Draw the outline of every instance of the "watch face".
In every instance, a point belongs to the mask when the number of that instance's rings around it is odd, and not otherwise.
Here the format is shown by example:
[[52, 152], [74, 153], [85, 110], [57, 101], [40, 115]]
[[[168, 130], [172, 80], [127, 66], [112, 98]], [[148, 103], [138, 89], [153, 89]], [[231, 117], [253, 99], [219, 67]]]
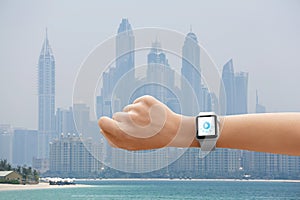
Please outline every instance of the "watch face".
[[216, 116], [214, 115], [208, 115], [204, 116], [197, 116], [196, 120], [197, 126], [197, 138], [200, 139], [209, 138], [213, 138], [217, 137], [217, 125]]

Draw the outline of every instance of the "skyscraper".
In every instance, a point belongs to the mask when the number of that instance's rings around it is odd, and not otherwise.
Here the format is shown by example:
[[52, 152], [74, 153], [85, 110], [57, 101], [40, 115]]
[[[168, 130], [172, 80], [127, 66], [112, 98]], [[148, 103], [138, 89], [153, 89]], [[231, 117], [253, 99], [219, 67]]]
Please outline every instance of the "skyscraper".
[[14, 131], [12, 126], [8, 124], [0, 124], [0, 161], [2, 158], [2, 160], [6, 159], [9, 163], [12, 163], [13, 157], [13, 135]]
[[[103, 115], [108, 116], [112, 116], [112, 108], [111, 104], [116, 102], [111, 102], [111, 94], [113, 90], [120, 78], [128, 72], [131, 71], [131, 72], [127, 74], [126, 80], [130, 80], [129, 82], [134, 79], [135, 52], [134, 54], [135, 43], [135, 39], [133, 33], [132, 28], [128, 20], [128, 19], [123, 18], [120, 24], [117, 32], [116, 41], [116, 60], [115, 67], [111, 67], [108, 71], [103, 73], [103, 86], [101, 89], [101, 96], [98, 97], [97, 108], [97, 113], [98, 117]], [[121, 100], [126, 94], [126, 88], [123, 93], [118, 94], [119, 99], [116, 99], [116, 101], [121, 101], [123, 107], [126, 103]]]
[[118, 29], [118, 33], [116, 39], [116, 70], [117, 68], [116, 75], [116, 80], [117, 80], [124, 74], [129, 71], [134, 69], [134, 59], [135, 59], [134, 55], [135, 41], [132, 29], [128, 19], [124, 18], [123, 18], [120, 24]]
[[[203, 106], [201, 78], [200, 59], [200, 48], [198, 42], [197, 37], [193, 32], [189, 32], [185, 38], [184, 44], [182, 48], [182, 66], [181, 71], [182, 75], [187, 81], [190, 85], [195, 94], [197, 101], [198, 102], [184, 102], [192, 105], [189, 107], [194, 108], [188, 112], [192, 112], [190, 113], [185, 113], [183, 114], [192, 115], [197, 113], [191, 113], [193, 112], [194, 111], [198, 112], [200, 110], [194, 109], [197, 108], [197, 104], [202, 111], [203, 109], [202, 105]], [[186, 89], [182, 87], [184, 87], [183, 80], [181, 82], [181, 87], [183, 94], [185, 90]]]
[[[72, 133], [77, 133], [77, 131], [75, 127], [75, 124], [73, 116], [73, 110], [71, 106], [69, 109], [66, 109], [58, 108], [56, 112], [56, 132], [59, 133], [65, 133], [65, 134], [69, 133], [74, 134]], [[75, 107], [77, 105], [76, 103]], [[89, 117], [88, 115], [87, 117]]]
[[[135, 47], [135, 40], [131, 25], [127, 19], [123, 18], [120, 24], [117, 32], [116, 41], [116, 59], [115, 66], [110, 67], [109, 70], [103, 73], [103, 85], [101, 89], [101, 96], [97, 96], [97, 113], [98, 117], [105, 116], [112, 117], [113, 112], [120, 111], [120, 109], [129, 103], [124, 100], [128, 95], [126, 87], [130, 87], [130, 84], [134, 84], [134, 75], [135, 55], [134, 51]], [[118, 167], [118, 163], [124, 164], [130, 158], [125, 158], [125, 153], [116, 149], [108, 148], [106, 152], [107, 160], [104, 160], [108, 163], [112, 163], [112, 166]], [[118, 81], [126, 74], [126, 85], [118, 84]], [[118, 93], [112, 99], [112, 92], [117, 85], [120, 92]], [[117, 156], [110, 156], [115, 155]]]
[[[235, 114], [235, 79], [234, 75], [233, 62], [231, 58], [224, 66], [223, 68], [222, 75], [222, 80], [223, 82], [226, 95], [226, 99], [220, 99], [220, 102], [222, 107], [226, 106], [226, 115], [230, 115]], [[226, 105], [225, 103], [226, 101]]]
[[[155, 97], [161, 101], [167, 104], [168, 101], [171, 96], [169, 89], [171, 92], [174, 87], [174, 81], [175, 83], [174, 76], [175, 72], [170, 68], [166, 54], [162, 51], [160, 41], [159, 43], [156, 38], [156, 41], [152, 43], [152, 47], [148, 55], [147, 56], [147, 79], [149, 82], [153, 82], [158, 83], [158, 84], [152, 84], [144, 86], [144, 94], [140, 94], [142, 95], [146, 95], [145, 94], [154, 96]], [[162, 83], [165, 87], [158, 85]]]
[[46, 35], [40, 54], [38, 64], [38, 124], [39, 144], [38, 148], [39, 158], [48, 158], [48, 145], [49, 139], [55, 132], [55, 61], [50, 44], [48, 38], [47, 29], [46, 31]]
[[83, 104], [77, 103], [79, 104], [74, 104], [73, 111], [73, 115], [76, 120], [76, 130], [77, 130], [79, 134], [88, 134], [89, 129], [90, 115], [90, 109], [87, 104]]
[[265, 106], [264, 106], [259, 103], [258, 93], [256, 90], [256, 113], [265, 113], [266, 111], [266, 110]]
[[248, 104], [248, 73], [246, 72], [237, 72], [235, 76], [235, 114], [247, 114], [248, 112], [248, 108], [247, 110]]
[[[223, 66], [222, 76], [222, 80], [224, 85], [225, 95], [220, 94], [221, 98], [220, 99], [221, 110], [224, 111], [226, 115], [232, 115], [238, 112], [245, 113], [247, 112], [247, 97], [248, 73], [237, 73], [235, 76], [232, 58]], [[218, 164], [216, 164], [216, 173], [219, 173], [221, 170], [221, 173], [228, 173], [229, 177], [231, 175], [229, 174], [238, 172], [241, 166], [240, 157], [241, 159], [241, 151], [237, 150], [229, 149], [217, 149], [215, 153], [210, 155], [206, 159], [206, 164], [211, 162], [212, 159], [214, 163], [219, 163], [222, 167], [218, 169]]]
[[247, 110], [248, 104], [248, 73], [246, 72], [240, 72], [234, 73], [234, 71], [233, 62], [231, 58], [223, 67], [222, 76], [222, 80], [224, 85], [225, 95], [219, 95], [224, 97], [224, 99], [220, 99], [220, 103], [221, 107], [222, 110], [226, 109], [226, 115], [240, 114], [244, 114], [248, 113], [248, 108]]
[[19, 129], [15, 129], [14, 131], [13, 146], [13, 165], [18, 165], [22, 166], [23, 165], [32, 166], [33, 158], [37, 158], [37, 141], [38, 139], [36, 130]]

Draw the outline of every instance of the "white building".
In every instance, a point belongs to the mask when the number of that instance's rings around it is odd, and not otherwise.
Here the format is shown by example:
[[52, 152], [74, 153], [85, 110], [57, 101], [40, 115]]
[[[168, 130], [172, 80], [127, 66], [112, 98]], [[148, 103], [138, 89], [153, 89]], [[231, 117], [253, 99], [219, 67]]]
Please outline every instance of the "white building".
[[98, 143], [94, 143], [91, 139], [87, 139], [68, 134], [66, 137], [62, 133], [62, 136], [58, 139], [53, 140], [50, 144], [50, 171], [54, 173], [58, 173], [66, 175], [74, 174], [75, 175], [85, 174], [86, 175], [90, 173], [96, 173], [100, 171], [102, 166], [101, 162], [93, 155], [99, 155], [103, 154], [103, 145]]

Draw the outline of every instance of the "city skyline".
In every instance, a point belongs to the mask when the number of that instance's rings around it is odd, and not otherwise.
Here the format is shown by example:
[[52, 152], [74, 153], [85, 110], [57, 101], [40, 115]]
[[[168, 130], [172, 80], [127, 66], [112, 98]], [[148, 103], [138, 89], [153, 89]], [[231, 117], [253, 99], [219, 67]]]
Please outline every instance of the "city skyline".
[[[55, 114], [55, 60], [48, 38], [47, 28], [45, 38], [40, 52], [38, 69], [39, 81], [38, 89], [39, 109], [39, 126], [37, 134], [37, 154], [33, 149], [31, 155], [36, 159], [49, 159], [49, 154], [48, 143], [55, 138], [61, 133], [76, 134], [86, 133], [90, 131], [89, 112], [90, 114], [89, 106], [82, 104], [74, 104], [75, 113], [71, 106], [68, 110], [58, 107]], [[102, 99], [99, 103], [97, 100], [98, 116], [112, 116], [112, 91], [119, 79], [127, 72], [133, 69], [133, 73], [129, 73], [129, 82], [134, 78], [135, 63], [135, 59], [134, 45], [135, 41], [131, 26], [127, 18], [122, 18], [121, 22], [118, 29], [116, 40], [116, 65], [111, 67], [108, 71], [103, 73], [103, 86], [101, 89], [101, 97], [96, 99]], [[184, 103], [188, 105], [191, 109], [187, 111], [186, 115], [194, 115], [198, 112], [193, 108], [197, 105], [202, 105], [201, 109], [207, 111], [214, 110], [211, 103], [214, 101], [218, 102], [218, 99], [213, 99], [215, 95], [209, 91], [201, 81], [200, 50], [198, 43], [196, 34], [190, 31], [185, 35], [185, 40], [182, 46], [181, 73], [184, 78], [188, 81], [195, 93], [197, 93], [196, 102], [190, 103], [187, 98]], [[162, 45], [157, 39], [152, 43], [152, 47], [147, 55], [147, 80], [164, 83], [172, 93], [175, 90], [185, 93], [185, 86], [181, 80], [181, 88], [176, 88], [175, 83], [174, 69], [169, 65], [167, 54], [162, 49]], [[180, 105], [177, 98], [163, 88], [153, 85], [143, 86], [136, 91], [135, 98], [142, 95], [149, 94], [154, 96], [159, 99], [175, 111], [180, 112]], [[117, 99], [119, 106], [118, 110], [125, 106], [127, 93], [121, 92]], [[228, 87], [235, 91], [234, 74], [232, 60], [228, 61], [232, 75], [232, 85]], [[76, 131], [73, 116], [73, 115], [79, 119], [79, 123]], [[241, 89], [242, 93], [247, 96], [248, 87]], [[222, 77], [226, 88], [227, 82], [225, 81], [227, 76]], [[223, 68], [223, 72], [227, 70], [227, 63]], [[234, 110], [234, 104], [227, 109]], [[123, 52], [127, 52], [128, 50], [132, 52], [123, 55]], [[235, 92], [231, 98], [236, 99]], [[247, 109], [247, 101], [243, 106]], [[52, 123], [44, 123], [49, 120]], [[26, 130], [20, 132], [26, 134]], [[132, 82], [139, 82], [137, 79]], [[26, 163], [30, 162], [27, 158]], [[233, 112], [226, 114], [235, 114]], [[26, 149], [25, 145], [22, 149]]]
[[[279, 177], [281, 172], [286, 176], [297, 176], [299, 160], [297, 157], [293, 157], [227, 149], [218, 149], [204, 159], [200, 159], [198, 149], [189, 149], [183, 155], [173, 163], [165, 168], [160, 169], [160, 164], [177, 151], [169, 147], [166, 152], [150, 157], [145, 155], [141, 152], [124, 156], [124, 151], [115, 150], [109, 151], [101, 138], [97, 142], [94, 138], [80, 138], [85, 134], [98, 132], [98, 127], [91, 126], [89, 106], [82, 104], [75, 104], [67, 110], [58, 108], [56, 112], [55, 126], [41, 131], [29, 130], [13, 130], [14, 138], [7, 138], [9, 133], [1, 132], [1, 139], [9, 139], [13, 147], [5, 146], [13, 149], [12, 158], [14, 165], [22, 163], [30, 164], [44, 172], [50, 167], [50, 171], [45, 172], [54, 175], [62, 173], [85, 175], [81, 172], [93, 173], [106, 172], [106, 168], [103, 168], [97, 160], [105, 161], [106, 167], [113, 167], [126, 164], [126, 168], [115, 168], [123, 171], [138, 172], [142, 169], [158, 169], [161, 177], [177, 177], [178, 173], [183, 174], [187, 177], [211, 177], [218, 176], [237, 177], [249, 172], [258, 177], [263, 176], [271, 176], [275, 173]], [[228, 114], [247, 113], [247, 98], [248, 84], [248, 72], [235, 72], [232, 58], [223, 66], [222, 75], [227, 96], [234, 104], [228, 106]], [[147, 55], [147, 80], [167, 82], [171, 91], [175, 88], [174, 73], [168, 60], [168, 54], [162, 51], [162, 46], [156, 39]], [[134, 58], [134, 52], [121, 56], [115, 67], [106, 72], [102, 91], [109, 92], [100, 99], [105, 99], [105, 102], [97, 102], [104, 106], [111, 103], [111, 91], [107, 88], [112, 88], [121, 75], [134, 69], [134, 59], [128, 62], [129, 58]], [[46, 35], [40, 58], [39, 70], [51, 72], [47, 76], [39, 71], [41, 79], [54, 77], [54, 57], [50, 52], [47, 35]], [[129, 21], [122, 19], [120, 26], [126, 29], [117, 33], [121, 35], [125, 33], [125, 37], [116, 37], [116, 56], [120, 50], [125, 51], [134, 48], [134, 35], [128, 34], [131, 30]], [[151, 83], [148, 87], [141, 86], [141, 93], [137, 92], [137, 95], [152, 94], [161, 100], [169, 106], [170, 101], [176, 110], [177, 103], [173, 104], [175, 99], [166, 91], [162, 90]], [[52, 132], [55, 127], [56, 133], [56, 138], [50, 142], [50, 159], [46, 160], [36, 153], [41, 149], [35, 149], [39, 139], [38, 135], [44, 135]], [[215, 110], [212, 106], [213, 96], [201, 82], [196, 78], [186, 75], [186, 78], [190, 78], [192, 85], [197, 86], [197, 81], [204, 93], [208, 96], [208, 101], [203, 104], [208, 111]], [[196, 61], [201, 59], [200, 52], [190, 44], [183, 43], [183, 49], [189, 49], [189, 55], [195, 55], [187, 59]], [[183, 58], [181, 67], [186, 74], [191, 74], [192, 69]], [[55, 89], [55, 81], [50, 81], [48, 86], [41, 82], [39, 87]], [[258, 96], [256, 93], [256, 112], [264, 112], [263, 106], [259, 104]], [[197, 36], [190, 31], [185, 37], [185, 41], [191, 39], [196, 41]], [[80, 130], [74, 130], [73, 114], [80, 124]], [[110, 117], [112, 113], [109, 104], [106, 109], [100, 110]], [[94, 148], [102, 158], [92, 156], [98, 155], [92, 153]], [[41, 115], [39, 121], [50, 116]], [[116, 99], [120, 105], [124, 104], [121, 99]], [[90, 140], [99, 145], [90, 145]], [[65, 144], [69, 145], [67, 149], [62, 150]], [[112, 173], [108, 172], [108, 176], [116, 176]], [[134, 74], [129, 72], [129, 79]], [[54, 93], [50, 92], [49, 96], [52, 97]], [[115, 165], [111, 165], [106, 162], [115, 163]], [[8, 130], [10, 127], [2, 126]], [[273, 162], [274, 166], [267, 164]], [[84, 163], [89, 164], [83, 168]], [[59, 137], [60, 130], [63, 134]], [[201, 71], [201, 64], [199, 67], [199, 71]], [[154, 75], [159, 75], [158, 79]], [[40, 96], [45, 94], [40, 92]], [[254, 164], [259, 164], [258, 168]], [[76, 160], [78, 155], [80, 159]], [[111, 158], [106, 160], [103, 158]]]
[[[119, 23], [120, 18], [125, 17], [129, 18], [136, 28], [148, 26], [157, 27], [164, 27], [185, 33], [189, 30], [191, 24], [194, 32], [198, 35], [198, 40], [208, 51], [220, 69], [230, 58], [234, 59], [236, 70], [249, 72], [249, 112], [255, 112], [255, 92], [258, 88], [261, 103], [267, 106], [267, 111], [271, 112], [286, 111], [299, 111], [299, 92], [293, 90], [294, 86], [299, 84], [298, 74], [300, 62], [297, 58], [300, 46], [299, 36], [300, 32], [298, 2], [294, 1], [281, 2], [263, 1], [240, 2], [231, 0], [231, 1], [217, 3], [202, 1], [195, 1], [188, 4], [184, 2], [177, 3], [165, 16], [165, 8], [170, 5], [170, 1], [161, 2], [159, 7], [155, 6], [158, 2], [147, 3], [135, 2], [139, 9], [129, 5], [134, 1], [113, 3], [107, 3], [103, 6], [101, 2], [88, 3], [81, 5], [74, 1], [70, 10], [67, 3], [64, 4], [58, 1], [46, 1], [46, 6], [41, 2], [21, 2], [13, 1], [1, 2], [1, 12], [0, 24], [6, 28], [2, 30], [0, 39], [1, 43], [0, 52], [3, 56], [0, 62], [0, 70], [1, 80], [10, 84], [9, 90], [4, 83], [0, 88], [2, 96], [0, 108], [1, 112], [0, 119], [0, 124], [11, 124], [15, 127], [27, 127], [31, 129], [37, 129], [37, 102], [36, 95], [37, 77], [36, 73], [37, 61], [36, 56], [40, 50], [40, 45], [44, 38], [44, 28], [48, 27], [50, 38], [56, 58], [57, 76], [57, 106], [67, 108], [71, 103], [72, 88], [75, 77], [80, 64], [94, 46], [112, 35], [116, 32], [115, 24]], [[25, 102], [26, 107], [19, 103], [20, 98]], [[177, 15], [183, 10], [190, 10], [181, 15]], [[151, 14], [154, 9], [156, 14]]]

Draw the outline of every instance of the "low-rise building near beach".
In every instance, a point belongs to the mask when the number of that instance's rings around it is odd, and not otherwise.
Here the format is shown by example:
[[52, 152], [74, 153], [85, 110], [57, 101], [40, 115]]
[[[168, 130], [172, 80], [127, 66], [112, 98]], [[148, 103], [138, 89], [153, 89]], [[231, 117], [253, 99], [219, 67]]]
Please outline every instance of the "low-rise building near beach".
[[21, 175], [14, 171], [0, 171], [0, 181], [3, 182], [8, 182], [19, 181], [17, 182], [21, 183], [22, 177]]

